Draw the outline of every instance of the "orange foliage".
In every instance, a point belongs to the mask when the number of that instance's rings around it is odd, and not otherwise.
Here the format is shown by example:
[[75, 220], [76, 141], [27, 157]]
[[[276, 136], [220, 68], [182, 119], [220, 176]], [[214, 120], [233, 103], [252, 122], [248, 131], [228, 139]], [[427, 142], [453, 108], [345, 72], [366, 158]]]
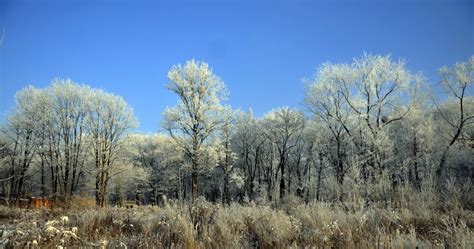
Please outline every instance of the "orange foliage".
[[33, 208], [38, 209], [42, 207], [48, 208], [52, 208], [53, 207], [53, 203], [54, 201], [48, 198], [31, 198], [29, 205], [29, 206]]

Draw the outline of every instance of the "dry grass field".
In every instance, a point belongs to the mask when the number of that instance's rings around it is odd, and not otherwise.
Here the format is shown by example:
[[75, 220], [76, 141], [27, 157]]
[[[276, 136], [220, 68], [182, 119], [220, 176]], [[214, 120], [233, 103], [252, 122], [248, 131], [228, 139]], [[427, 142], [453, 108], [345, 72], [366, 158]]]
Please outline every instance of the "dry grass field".
[[367, 207], [362, 203], [331, 204], [322, 202], [305, 204], [296, 198], [290, 197], [276, 205], [233, 204], [229, 206], [215, 204], [199, 199], [192, 205], [170, 202], [161, 207], [151, 206], [138, 206], [130, 209], [113, 207], [98, 209], [77, 206], [69, 209], [18, 209], [6, 207], [0, 207], [0, 223], [3, 246], [18, 248], [68, 248], [83, 247], [106, 248], [314, 248], [473, 248], [474, 212], [453, 207], [449, 210], [437, 210], [436, 203], [429, 203], [420, 198], [393, 209], [378, 207], [377, 203]]

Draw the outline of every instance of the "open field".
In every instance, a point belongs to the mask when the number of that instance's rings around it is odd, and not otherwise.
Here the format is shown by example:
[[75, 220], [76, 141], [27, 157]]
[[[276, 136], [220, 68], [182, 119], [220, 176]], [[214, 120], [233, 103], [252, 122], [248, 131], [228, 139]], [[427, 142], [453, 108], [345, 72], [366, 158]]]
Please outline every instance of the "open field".
[[110, 248], [272, 248], [330, 247], [337, 248], [413, 248], [417, 246], [423, 248], [473, 248], [474, 212], [460, 209], [447, 212], [431, 210], [425, 206], [409, 209], [405, 207], [392, 210], [379, 208], [375, 205], [365, 208], [352, 205], [321, 203], [302, 204], [295, 198], [288, 198], [284, 205], [276, 206], [237, 205], [224, 206], [207, 202], [202, 199], [197, 200], [194, 206], [172, 202], [161, 207], [139, 206], [130, 209], [120, 208], [86, 209], [78, 208], [66, 210], [61, 209], [45, 210], [15, 209], [7, 207], [0, 207], [0, 217], [2, 240], [3, 245], [7, 247], [46, 248], [87, 247]]

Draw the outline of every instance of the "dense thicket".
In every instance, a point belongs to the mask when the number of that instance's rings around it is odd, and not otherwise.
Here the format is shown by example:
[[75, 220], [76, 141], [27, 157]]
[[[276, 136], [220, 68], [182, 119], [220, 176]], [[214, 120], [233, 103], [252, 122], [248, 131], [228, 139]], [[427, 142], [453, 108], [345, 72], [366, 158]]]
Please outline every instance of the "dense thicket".
[[173, 67], [168, 74], [169, 81], [168, 88], [178, 96], [178, 105], [166, 110], [162, 124], [164, 134], [131, 134], [132, 129], [136, 124], [131, 109], [121, 97], [66, 80], [54, 80], [51, 86], [43, 89], [28, 87], [17, 93], [15, 106], [1, 130], [0, 192], [10, 201], [29, 196], [47, 196], [66, 200], [73, 195], [95, 196], [97, 205], [120, 204], [128, 198], [144, 204], [157, 204], [164, 198], [194, 201], [199, 194], [214, 202], [283, 202], [294, 197], [309, 202], [314, 200], [330, 202], [363, 201], [365, 206], [375, 202], [390, 206], [397, 205], [402, 189], [414, 192], [433, 191], [442, 203], [452, 202], [454, 197], [461, 206], [470, 209], [474, 207], [473, 179], [474, 145], [474, 99], [471, 92], [474, 82], [474, 58], [440, 70], [440, 82], [445, 92], [429, 91], [429, 84], [421, 74], [410, 72], [403, 61], [396, 61], [388, 56], [365, 55], [350, 63], [321, 65], [313, 78], [305, 80], [306, 92], [303, 110], [283, 107], [272, 110], [262, 117], [255, 117], [251, 111], [233, 110], [224, 104], [227, 94], [226, 87], [219, 77], [214, 74], [206, 63], [193, 61]]

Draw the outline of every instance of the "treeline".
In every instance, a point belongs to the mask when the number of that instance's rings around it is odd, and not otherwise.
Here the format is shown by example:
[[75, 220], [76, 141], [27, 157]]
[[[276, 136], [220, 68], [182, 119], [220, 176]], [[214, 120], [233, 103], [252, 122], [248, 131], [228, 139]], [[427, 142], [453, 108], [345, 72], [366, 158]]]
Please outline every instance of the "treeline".
[[67, 200], [73, 195], [87, 189], [88, 183], [93, 184], [97, 205], [104, 206], [106, 202], [108, 181], [115, 169], [120, 167], [124, 145], [124, 140], [129, 130], [135, 126], [136, 122], [131, 109], [121, 97], [96, 89], [74, 83], [70, 80], [55, 79], [50, 87], [39, 89], [30, 86], [23, 89], [17, 93], [15, 106], [2, 128], [1, 142], [2, 146], [2, 193], [12, 201], [18, 201], [18, 198], [34, 195], [45, 197], [52, 197]]
[[474, 81], [474, 57], [452, 66], [440, 69], [440, 82], [444, 92], [430, 91], [428, 82], [422, 74], [409, 71], [402, 60], [396, 61], [388, 56], [365, 55], [348, 64], [323, 64], [313, 77], [305, 80], [306, 92], [302, 110], [286, 107], [277, 108], [260, 117], [255, 117], [251, 111], [234, 110], [224, 103], [229, 94], [223, 82], [204, 62], [190, 61], [183, 65], [173, 66], [168, 73], [169, 82], [167, 88], [178, 96], [179, 104], [165, 110], [160, 134], [133, 134], [136, 122], [131, 109], [121, 97], [63, 79], [54, 80], [51, 86], [43, 89], [28, 87], [17, 93], [15, 106], [1, 129], [0, 173], [1, 194], [11, 201], [32, 195], [58, 198], [66, 201], [74, 195], [95, 196], [97, 205], [120, 204], [127, 199], [135, 199], [145, 204], [158, 204], [163, 197], [193, 201], [200, 195], [212, 201], [228, 203], [232, 201], [262, 203], [287, 200], [295, 197], [308, 202], [312, 200], [338, 202], [359, 200], [367, 203], [378, 202], [392, 205], [403, 192], [430, 191], [442, 200], [456, 195], [466, 208], [473, 208], [474, 116], [474, 99], [471, 92]]

